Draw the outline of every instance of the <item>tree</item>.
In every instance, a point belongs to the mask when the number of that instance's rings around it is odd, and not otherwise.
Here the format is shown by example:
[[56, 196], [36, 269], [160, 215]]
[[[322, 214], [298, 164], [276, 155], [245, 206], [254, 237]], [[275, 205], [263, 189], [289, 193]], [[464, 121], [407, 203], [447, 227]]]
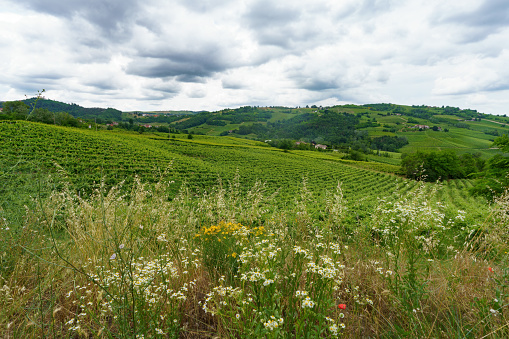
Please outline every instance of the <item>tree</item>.
[[416, 153], [412, 153], [404, 157], [401, 165], [406, 177], [414, 179], [421, 179], [427, 181], [447, 180], [448, 179], [461, 178], [465, 176], [465, 174], [462, 169], [458, 156], [452, 150], [443, 150], [445, 151], [431, 152], [416, 151]]
[[[497, 154], [487, 161], [487, 169], [478, 175], [478, 179], [471, 190], [471, 194], [484, 196], [487, 200], [492, 201], [496, 197], [505, 192], [509, 187], [509, 156], [506, 154]], [[505, 134], [500, 137], [497, 137], [494, 141], [493, 146], [498, 146], [501, 151], [505, 153], [509, 153], [509, 136]]]
[[36, 122], [39, 122], [47, 124], [55, 124], [56, 120], [56, 118], [55, 113], [52, 112], [46, 109], [40, 108], [35, 108], [28, 118], [28, 120]]
[[3, 103], [3, 110], [1, 116], [2, 116], [7, 119], [20, 120], [24, 119], [28, 116], [30, 107], [21, 101], [8, 101]]
[[343, 158], [346, 159], [357, 161], [367, 161], [367, 158], [361, 152], [354, 150], [350, 149], [352, 150], [349, 150], [348, 155]]
[[284, 140], [280, 140], [277, 147], [284, 150], [288, 150], [292, 148], [294, 146], [294, 142], [292, 140], [288, 139], [282, 139]]

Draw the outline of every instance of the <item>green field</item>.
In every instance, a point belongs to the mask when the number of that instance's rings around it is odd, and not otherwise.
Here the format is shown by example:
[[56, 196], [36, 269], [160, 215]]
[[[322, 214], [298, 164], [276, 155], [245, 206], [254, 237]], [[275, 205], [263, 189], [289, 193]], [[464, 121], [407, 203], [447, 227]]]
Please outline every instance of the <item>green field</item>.
[[[401, 153], [389, 153], [389, 158], [369, 154], [368, 161], [344, 160], [345, 153], [270, 148], [266, 143], [232, 136], [195, 135], [70, 128], [23, 121], [0, 122], [0, 338], [278, 338], [503, 338], [508, 336], [508, 267], [507, 196], [491, 204], [468, 193], [475, 181], [463, 179], [430, 184], [406, 179], [398, 175]], [[490, 136], [474, 129], [451, 128], [450, 132], [397, 132], [409, 137], [408, 150], [424, 148], [478, 151], [489, 157]]]
[[[371, 205], [380, 196], [394, 193], [399, 187], [407, 185], [415, 187], [415, 183], [389, 173], [398, 173], [398, 157], [393, 154], [391, 158], [372, 156], [376, 162], [360, 162], [343, 160], [340, 153], [305, 151], [285, 151], [268, 147], [265, 143], [231, 137], [218, 137], [195, 135], [191, 140], [185, 135], [176, 135], [170, 140], [166, 134], [144, 134], [114, 131], [96, 131], [73, 129], [33, 123], [18, 122], [13, 124], [0, 124], [0, 134], [2, 138], [2, 154], [9, 164], [18, 161], [36, 161], [50, 171], [55, 171], [56, 163], [66, 173], [77, 190], [85, 190], [89, 187], [99, 185], [103, 178], [109, 186], [126, 179], [131, 181], [134, 174], [149, 182], [156, 182], [163, 171], [168, 170], [174, 186], [174, 192], [178, 191], [183, 183], [204, 189], [209, 189], [218, 183], [219, 177], [224, 181], [231, 181], [238, 174], [244, 187], [250, 187], [257, 181], [265, 182], [268, 192], [279, 191], [281, 202], [292, 203], [304, 180], [318, 198], [323, 198], [325, 191], [333, 189], [338, 183], [342, 183], [344, 192], [349, 201], [361, 201]], [[476, 209], [478, 204], [475, 199], [471, 199], [471, 208]]]

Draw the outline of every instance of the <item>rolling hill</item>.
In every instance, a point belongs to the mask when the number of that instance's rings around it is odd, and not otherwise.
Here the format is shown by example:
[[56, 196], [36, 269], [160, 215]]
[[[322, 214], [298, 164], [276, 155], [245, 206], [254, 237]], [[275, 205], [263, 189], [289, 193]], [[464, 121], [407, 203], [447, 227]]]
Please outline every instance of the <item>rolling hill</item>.
[[[36, 169], [65, 176], [76, 190], [90, 193], [93, 188], [99, 187], [102, 180], [108, 187], [126, 180], [128, 185], [136, 175], [146, 182], [156, 182], [167, 169], [167, 177], [173, 181], [172, 191], [176, 194], [184, 183], [193, 189], [203, 189], [208, 190], [217, 185], [220, 179], [224, 183], [231, 182], [238, 176], [245, 192], [258, 181], [265, 183], [265, 190], [270, 193], [278, 192], [280, 203], [293, 205], [301, 190], [304, 181], [318, 203], [325, 198], [326, 192], [332, 190], [340, 183], [346, 198], [353, 205], [375, 205], [378, 197], [389, 196], [401, 191], [412, 191], [418, 183], [390, 173], [397, 171], [397, 166], [373, 162], [361, 162], [344, 160], [339, 152], [323, 152], [299, 150], [286, 151], [271, 147], [262, 142], [232, 137], [220, 137], [196, 135], [191, 139], [180, 133], [171, 138], [161, 133], [137, 133], [119, 130], [89, 130], [18, 121], [0, 123], [1, 150], [3, 173], [13, 173], [7, 168], [15, 168], [14, 173]], [[484, 204], [482, 200], [468, 196], [465, 189], [473, 185], [470, 180], [460, 180], [453, 183], [445, 183], [445, 199], [454, 201], [454, 207], [473, 211]]]

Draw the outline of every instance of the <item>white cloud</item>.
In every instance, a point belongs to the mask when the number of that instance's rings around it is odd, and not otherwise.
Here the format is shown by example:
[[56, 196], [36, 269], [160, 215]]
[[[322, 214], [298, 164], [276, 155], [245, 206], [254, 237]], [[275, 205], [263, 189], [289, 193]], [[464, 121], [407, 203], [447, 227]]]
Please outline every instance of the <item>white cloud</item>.
[[466, 0], [462, 2], [435, 0], [344, 0], [301, 0], [191, 1], [133, 0], [119, 1], [79, 0], [71, 2], [32, 0], [0, 0], [0, 25], [10, 28], [0, 32], [0, 75], [0, 100], [17, 99], [45, 88], [52, 99], [92, 106], [106, 105], [124, 109], [216, 109], [246, 105], [284, 105], [293, 106], [317, 103], [367, 103], [379, 101], [396, 103], [465, 106], [491, 113], [506, 113], [509, 84], [509, 52], [506, 46], [509, 39], [509, 7], [505, 0]]

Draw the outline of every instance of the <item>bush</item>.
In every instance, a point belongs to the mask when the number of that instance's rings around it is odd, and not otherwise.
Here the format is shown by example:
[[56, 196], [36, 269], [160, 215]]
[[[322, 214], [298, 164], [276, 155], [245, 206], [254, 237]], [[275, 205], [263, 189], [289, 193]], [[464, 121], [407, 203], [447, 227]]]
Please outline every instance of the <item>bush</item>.
[[[429, 152], [417, 151], [416, 153], [412, 153], [402, 157], [402, 161], [401, 166], [407, 178], [416, 179], [420, 179], [433, 182], [439, 180], [443, 180], [463, 178], [470, 173], [466, 173], [467, 169], [463, 165], [461, 160], [452, 150], [443, 150], [445, 151]], [[465, 157], [464, 157], [465, 162], [471, 160]]]

